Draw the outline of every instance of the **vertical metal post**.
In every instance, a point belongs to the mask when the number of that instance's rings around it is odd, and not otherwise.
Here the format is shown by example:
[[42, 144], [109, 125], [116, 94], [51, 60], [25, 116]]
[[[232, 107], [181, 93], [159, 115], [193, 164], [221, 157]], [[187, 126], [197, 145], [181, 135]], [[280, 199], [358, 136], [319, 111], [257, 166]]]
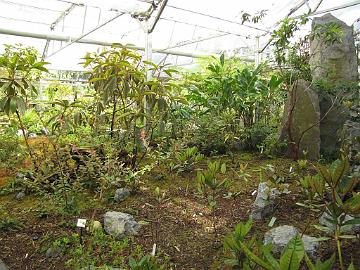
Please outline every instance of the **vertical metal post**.
[[261, 62], [260, 43], [259, 38], [260, 40], [259, 36], [256, 36], [255, 39], [255, 67], [259, 66]]
[[[145, 34], [145, 60], [148, 61], [152, 61], [152, 33], [149, 33], [149, 23], [150, 22], [146, 21]], [[150, 70], [147, 69], [147, 80], [150, 80], [152, 75]]]
[[[145, 50], [144, 57], [146, 61], [152, 61], [152, 35], [149, 31], [150, 25], [148, 20], [146, 20], [145, 29], [144, 27], [145, 33]], [[147, 99], [148, 98], [144, 97], [144, 112], [145, 116], [144, 121], [146, 131], [148, 131], [148, 127], [149, 128], [147, 124], [146, 117], [147, 116], [150, 114], [150, 110]], [[146, 77], [147, 81], [151, 80], [152, 74], [151, 69], [150, 71], [148, 67], [146, 67]]]
[[[259, 36], [256, 36], [255, 39], [255, 68], [256, 68], [260, 65], [261, 61], [261, 55], [259, 49], [260, 51], [260, 45]], [[253, 121], [254, 123], [259, 120], [259, 115], [260, 115], [259, 111], [260, 109], [259, 104], [256, 104], [255, 110], [254, 113], [254, 117]]]

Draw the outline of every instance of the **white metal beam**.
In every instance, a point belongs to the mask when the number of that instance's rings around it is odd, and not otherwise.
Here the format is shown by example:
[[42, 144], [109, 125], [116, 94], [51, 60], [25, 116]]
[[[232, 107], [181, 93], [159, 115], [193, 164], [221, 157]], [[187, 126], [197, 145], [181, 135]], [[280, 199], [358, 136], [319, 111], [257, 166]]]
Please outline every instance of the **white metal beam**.
[[[21, 31], [10, 29], [0, 28], [0, 34], [10, 35], [41, 39], [47, 39], [59, 41], [63, 41], [68, 42], [77, 38], [75, 37], [63, 35], [51, 34], [38, 33], [25, 31]], [[171, 50], [157, 49], [153, 49], [153, 52], [165, 54], [176, 55], [187, 57], [196, 58], [203, 58], [208, 56], [208, 54], [200, 54], [184, 52]], [[117, 43], [116, 41], [112, 42], [90, 39], [86, 39], [82, 38], [82, 39], [75, 41], [75, 43], [90, 44], [104, 46], [110, 46], [115, 43]], [[128, 45], [123, 45], [126, 47], [143, 51], [146, 49], [140, 46]]]

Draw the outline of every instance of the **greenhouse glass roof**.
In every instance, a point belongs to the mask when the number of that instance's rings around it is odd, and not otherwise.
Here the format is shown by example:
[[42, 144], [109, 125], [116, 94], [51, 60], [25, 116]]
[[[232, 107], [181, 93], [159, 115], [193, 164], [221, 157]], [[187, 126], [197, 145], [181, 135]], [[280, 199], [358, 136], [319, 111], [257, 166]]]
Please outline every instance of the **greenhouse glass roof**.
[[[329, 12], [349, 24], [354, 24], [359, 17], [360, 11], [360, 1], [342, 0], [255, 0], [249, 1], [227, 0], [220, 1], [210, 0], [68, 0], [0, 0], [0, 44], [21, 43], [36, 47], [51, 64], [52, 69], [81, 70], [80, 59], [86, 52], [95, 50], [99, 47], [113, 43], [130, 44], [142, 50], [153, 51], [151, 58], [156, 62], [162, 61], [181, 66], [188, 66], [193, 64], [196, 57], [224, 52], [241, 56], [247, 61], [254, 61], [254, 52], [264, 47], [268, 42], [272, 30], [276, 27], [276, 23], [287, 16], [299, 16], [311, 10], [314, 16]], [[262, 10], [266, 10], [266, 15], [261, 22], [256, 24], [246, 23], [242, 24], [242, 12], [253, 14]], [[310, 24], [305, 27], [305, 31], [309, 30]]]

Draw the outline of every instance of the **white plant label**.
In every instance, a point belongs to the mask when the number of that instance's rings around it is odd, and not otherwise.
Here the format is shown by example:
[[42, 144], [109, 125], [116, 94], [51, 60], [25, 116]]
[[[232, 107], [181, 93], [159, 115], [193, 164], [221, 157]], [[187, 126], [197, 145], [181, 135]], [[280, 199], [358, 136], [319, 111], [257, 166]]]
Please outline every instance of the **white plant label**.
[[85, 228], [87, 220], [85, 219], [77, 219], [77, 227], [84, 228]]

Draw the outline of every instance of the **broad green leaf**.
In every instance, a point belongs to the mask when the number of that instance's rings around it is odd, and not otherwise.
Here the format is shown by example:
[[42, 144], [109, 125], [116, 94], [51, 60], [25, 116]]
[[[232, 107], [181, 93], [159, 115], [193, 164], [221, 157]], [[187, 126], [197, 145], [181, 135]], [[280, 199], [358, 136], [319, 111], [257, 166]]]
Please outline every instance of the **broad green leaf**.
[[329, 186], [333, 186], [333, 183], [331, 174], [328, 168], [322, 165], [319, 165], [318, 170], [319, 174], [321, 175], [323, 179]]
[[221, 66], [224, 66], [225, 62], [225, 56], [223, 52], [220, 57], [220, 62]]
[[334, 230], [325, 226], [317, 225], [313, 225], [315, 228], [321, 231], [328, 233], [332, 233], [333, 231]]
[[339, 163], [334, 172], [332, 178], [333, 183], [334, 187], [348, 172], [349, 170], [349, 162], [346, 158]]
[[297, 270], [299, 267], [302, 260], [304, 256], [304, 247], [303, 242], [299, 234], [297, 234], [294, 238], [289, 241], [289, 242], [286, 246], [281, 256], [280, 261], [280, 266], [281, 270]]
[[355, 225], [360, 224], [360, 218], [355, 218], [344, 222], [343, 225]]
[[89, 80], [89, 83], [92, 83], [100, 81], [104, 81], [106, 79], [104, 78], [93, 78]]
[[249, 260], [253, 261], [253, 262], [267, 270], [278, 270], [260, 258], [250, 251], [248, 247], [242, 242], [240, 240], [239, 244], [247, 257], [248, 257]]
[[222, 163], [221, 168], [221, 173], [224, 174], [226, 173], [226, 163]]

